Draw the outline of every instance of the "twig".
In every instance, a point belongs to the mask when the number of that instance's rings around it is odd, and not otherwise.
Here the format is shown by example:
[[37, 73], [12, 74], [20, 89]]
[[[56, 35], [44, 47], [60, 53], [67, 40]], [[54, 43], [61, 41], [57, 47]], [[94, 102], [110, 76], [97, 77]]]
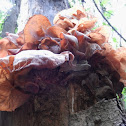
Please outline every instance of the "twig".
[[110, 27], [111, 25], [111, 28], [123, 39], [126, 43], [126, 39], [114, 28], [108, 20], [107, 20], [98, 7], [95, 1], [96, 0], [92, 0], [96, 7], [99, 12], [108, 24]]

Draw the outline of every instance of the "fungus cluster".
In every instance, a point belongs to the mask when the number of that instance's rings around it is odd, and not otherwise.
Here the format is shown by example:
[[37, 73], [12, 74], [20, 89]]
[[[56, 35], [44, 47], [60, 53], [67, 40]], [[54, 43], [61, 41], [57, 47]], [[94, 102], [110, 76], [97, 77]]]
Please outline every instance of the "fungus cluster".
[[[35, 15], [30, 18], [25, 26], [24, 30], [17, 34], [9, 33], [6, 34], [6, 37], [0, 40], [0, 76], [0, 111], [12, 111], [23, 104], [32, 94], [38, 93], [42, 86], [37, 83], [34, 83], [30, 81], [24, 81], [27, 77], [29, 73], [32, 69], [42, 70], [44, 75], [41, 79], [44, 83], [60, 83], [64, 84], [72, 77], [77, 75], [76, 72], [88, 70], [92, 67], [93, 68], [97, 67], [99, 63], [108, 64], [112, 71], [116, 71], [120, 76], [118, 80], [122, 81], [126, 86], [126, 71], [125, 73], [126, 65], [126, 48], [121, 48], [114, 50], [108, 42], [109, 34], [108, 27], [104, 26], [99, 27], [92, 31], [92, 29], [97, 21], [97, 19], [91, 15], [87, 14], [83, 7], [74, 7], [69, 9], [61, 11], [55, 16], [53, 21], [54, 25], [52, 26], [49, 21], [45, 16], [41, 15]], [[47, 71], [53, 71], [54, 75], [60, 73], [57, 78], [53, 76], [52, 77], [47, 74]], [[104, 71], [102, 74], [99, 70], [98, 73], [104, 77], [105, 75]], [[85, 84], [86, 78], [82, 84]]]

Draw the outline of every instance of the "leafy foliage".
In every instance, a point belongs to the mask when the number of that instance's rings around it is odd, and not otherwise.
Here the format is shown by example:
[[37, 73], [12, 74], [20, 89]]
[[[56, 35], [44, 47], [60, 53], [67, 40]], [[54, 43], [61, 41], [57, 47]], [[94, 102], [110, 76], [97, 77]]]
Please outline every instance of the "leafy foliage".
[[104, 5], [106, 5], [111, 1], [109, 0], [98, 0], [100, 1], [100, 5], [104, 7]]
[[16, 34], [18, 30], [18, 29], [16, 26], [15, 31]]
[[113, 38], [113, 42], [115, 42], [116, 44], [117, 40], [114, 36]]

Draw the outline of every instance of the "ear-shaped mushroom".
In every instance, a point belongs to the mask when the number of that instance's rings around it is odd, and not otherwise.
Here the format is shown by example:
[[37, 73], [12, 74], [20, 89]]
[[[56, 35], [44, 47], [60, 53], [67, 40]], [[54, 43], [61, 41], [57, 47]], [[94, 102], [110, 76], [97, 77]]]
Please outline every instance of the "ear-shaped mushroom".
[[91, 42], [94, 42], [100, 45], [101, 47], [101, 44], [105, 43], [105, 36], [101, 35], [103, 34], [97, 33], [90, 33], [89, 36], [91, 38]]
[[8, 53], [11, 55], [15, 55], [20, 52], [22, 51], [23, 45], [21, 48], [17, 49], [8, 49]]
[[74, 18], [75, 16], [77, 20], [81, 20], [79, 19], [83, 18], [87, 17], [86, 13], [84, 9], [83, 10], [79, 10], [79, 9], [75, 11], [77, 12], [73, 14]]
[[125, 87], [126, 85], [126, 71], [125, 73], [126, 67], [126, 48], [122, 47], [120, 47], [120, 48], [116, 50], [112, 49], [111, 49], [109, 53], [107, 52], [105, 56], [106, 62], [108, 62], [109, 65], [111, 65], [111, 67], [119, 73], [121, 78], [120, 81], [124, 83]]
[[120, 76], [120, 81], [124, 83], [125, 87], [126, 85], [126, 71], [125, 73], [126, 67], [126, 48], [122, 47], [121, 47], [117, 49], [115, 51], [109, 43], [105, 43], [103, 46], [102, 50], [99, 52], [100, 55], [105, 57], [103, 62], [104, 62], [110, 65], [112, 69], [118, 72]]
[[12, 86], [10, 79], [10, 72], [9, 74], [2, 68], [0, 68], [0, 75], [1, 73], [0, 80], [0, 111], [13, 111], [17, 108], [23, 104], [27, 101], [30, 95], [26, 94], [25, 94], [21, 92], [14, 88], [16, 87]]
[[4, 38], [0, 40], [0, 49], [1, 47], [0, 52], [0, 58], [4, 57], [8, 55], [8, 53], [6, 49], [6, 44], [10, 43], [9, 42], [9, 40], [5, 38]]
[[47, 36], [55, 38], [60, 38], [60, 34], [63, 32], [64, 33], [68, 32], [67, 31], [60, 27], [56, 25], [54, 26], [52, 26], [48, 28], [46, 32]]
[[97, 21], [97, 19], [95, 18], [89, 20], [88, 18], [83, 18], [79, 20], [79, 23], [77, 27], [77, 31], [84, 32], [91, 29], [93, 26], [94, 28], [94, 26]]
[[57, 20], [58, 21], [54, 24], [62, 28], [67, 31], [71, 28], [75, 27], [74, 26], [74, 25], [71, 21], [70, 19], [66, 18], [59, 18], [61, 19]]
[[85, 41], [90, 41], [90, 38], [86, 35], [78, 31], [74, 30], [73, 32], [72, 30], [72, 34], [78, 39], [79, 47], [79, 51], [85, 52], [84, 51], [83, 49], [86, 48], [85, 45]]
[[22, 31], [18, 33], [18, 37], [19, 36], [16, 40], [16, 42], [19, 43], [17, 44], [21, 46], [25, 44], [24, 33], [24, 31]]
[[[68, 9], [63, 10], [56, 14], [56, 16], [54, 18], [53, 23], [56, 24], [56, 23], [61, 17], [71, 19], [76, 18], [81, 19], [79, 18], [87, 16], [86, 15], [86, 13], [83, 7], [79, 5], [80, 6], [77, 5], [73, 7]], [[82, 15], [83, 15], [84, 16], [82, 16]]]
[[82, 18], [87, 17], [86, 13], [83, 9], [83, 13], [81, 10], [77, 10], [77, 19], [80, 20]]
[[88, 59], [93, 55], [99, 50], [101, 50], [101, 48], [98, 44], [94, 43], [88, 43], [87, 41], [87, 47], [85, 53], [87, 59]]
[[41, 38], [45, 36], [45, 32], [47, 28], [51, 26], [50, 22], [49, 21], [45, 16], [41, 15], [35, 15], [31, 17], [28, 21], [24, 29], [24, 33], [25, 47], [24, 45], [23, 49], [32, 49], [34, 46], [35, 45], [40, 43], [38, 42]]
[[103, 26], [99, 27], [93, 31], [96, 33], [99, 33], [104, 36], [105, 36], [105, 42], [109, 42], [108, 41], [110, 35], [110, 31], [111, 31], [110, 27], [106, 26]]
[[10, 42], [11, 42], [15, 45], [18, 46], [18, 44], [16, 40], [19, 36], [16, 34], [11, 33], [7, 32], [6, 33], [7, 36], [5, 37], [8, 38]]
[[107, 26], [104, 26], [100, 27], [95, 30], [88, 35], [91, 39], [91, 42], [94, 42], [100, 45], [100, 47], [103, 43], [108, 42], [109, 37], [110, 33], [110, 28], [107, 27]]
[[72, 50], [73, 48], [78, 49], [79, 48], [78, 45], [78, 41], [76, 37], [75, 36], [62, 33], [61, 32], [60, 37], [62, 40], [60, 41], [61, 49], [62, 51], [67, 50], [73, 51]]
[[39, 45], [39, 49], [48, 50], [49, 50], [54, 53], [59, 53], [61, 51], [59, 43], [55, 40], [50, 38], [51, 37], [46, 37], [48, 38], [43, 39]]
[[87, 20], [86, 16], [87, 18], [87, 15], [83, 7], [81, 6], [75, 6], [69, 9], [64, 10], [58, 13], [54, 18], [53, 23], [57, 25], [70, 32], [73, 30], [77, 30], [78, 25], [80, 25], [79, 20], [83, 19], [81, 18], [86, 18]]
[[0, 66], [9, 74], [13, 69], [13, 64], [15, 56], [13, 55], [9, 55], [11, 56], [7, 56], [3, 58], [0, 58]]
[[[60, 42], [61, 49], [62, 51], [67, 50], [71, 51], [75, 56], [76, 58], [82, 60], [80, 59], [85, 59], [85, 52], [84, 54], [85, 50], [82, 51], [84, 52], [79, 51], [80, 47], [79, 46], [77, 37], [73, 36], [74, 35], [69, 35], [61, 33], [61, 38], [62, 40]], [[86, 48], [84, 45], [81, 47]], [[82, 38], [83, 40], [83, 37]]]
[[24, 104], [28, 99], [30, 95], [26, 94], [23, 93], [17, 90], [10, 84], [6, 82], [5, 81], [6, 85], [0, 85], [0, 110], [3, 111], [13, 111], [17, 108]]
[[30, 50], [26, 51], [23, 51], [19, 53], [15, 56], [15, 61], [14, 59], [13, 65], [14, 69], [12, 70], [17, 71], [28, 67], [39, 68], [37, 69], [44, 68], [55, 68], [59, 66], [64, 63], [64, 62], [69, 61], [69, 56], [73, 54], [72, 53], [68, 51], [64, 53], [58, 54], [54, 54], [54, 53], [47, 50]]
[[14, 47], [14, 49], [18, 47], [13, 43], [11, 41], [10, 42], [8, 38], [4, 38], [0, 40], [0, 48], [1, 46], [0, 51], [0, 58], [2, 58], [8, 55], [8, 49], [13, 49]]
[[80, 57], [80, 59], [84, 59], [82, 58], [86, 59], [89, 59], [96, 51], [101, 50], [100, 46], [98, 44], [94, 43], [90, 43], [90, 38], [84, 34], [78, 31], [73, 31], [72, 34], [78, 39], [79, 47], [78, 51], [76, 51], [77, 58], [78, 57]]
[[64, 63], [65, 62], [70, 60], [70, 56], [74, 55], [71, 52], [67, 51], [60, 54], [54, 54], [53, 52], [46, 50], [28, 50], [26, 51], [22, 51], [14, 56], [10, 56], [3, 58], [0, 59], [0, 65], [5, 69], [7, 69], [11, 71], [11, 72], [18, 71], [19, 71], [25, 68], [39, 68], [37, 69], [44, 68], [48, 68], [52, 69], [57, 67]]

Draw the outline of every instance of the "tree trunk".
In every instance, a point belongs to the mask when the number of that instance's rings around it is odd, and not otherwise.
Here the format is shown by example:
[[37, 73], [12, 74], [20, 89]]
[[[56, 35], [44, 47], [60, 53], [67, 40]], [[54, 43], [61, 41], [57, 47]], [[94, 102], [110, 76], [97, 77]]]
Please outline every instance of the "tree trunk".
[[15, 29], [17, 28], [17, 21], [20, 10], [20, 2], [22, 1], [18, 0], [17, 1], [15, 0], [10, 0], [12, 1], [9, 0], [9, 2], [10, 2], [14, 5], [11, 10], [9, 10], [7, 14], [9, 15], [7, 16], [3, 25], [3, 29], [2, 32], [1, 37], [5, 37], [6, 36], [6, 32], [15, 33]]
[[22, 31], [28, 19], [35, 14], [41, 14], [47, 17], [52, 24], [53, 24], [53, 19], [56, 14], [60, 11], [66, 8], [68, 8], [69, 4], [68, 6], [68, 1], [66, 0], [22, 0], [21, 2], [21, 6], [20, 13], [18, 21], [18, 31]]
[[[72, 75], [73, 79], [70, 80], [67, 85], [55, 84], [50, 84], [46, 85], [44, 90], [40, 94], [34, 95], [32, 97], [29, 101], [19, 108], [17, 109], [13, 112], [1, 112], [0, 118], [1, 118], [0, 122], [0, 126], [118, 126], [122, 121], [122, 116], [118, 107], [117, 108], [117, 103], [115, 99], [108, 100], [108, 101], [104, 100], [100, 101], [101, 102], [95, 103], [97, 102], [93, 95], [93, 91], [90, 90], [90, 83], [84, 84], [84, 80], [91, 77], [95, 79], [96, 74], [88, 72], [86, 74], [84, 73], [82, 77], [81, 76], [80, 72]], [[63, 9], [68, 7], [66, 0], [34, 0], [36, 1], [30, 0], [22, 0], [21, 7], [20, 11], [21, 10], [19, 19], [18, 21], [19, 25], [18, 30], [20, 31], [23, 29], [26, 22], [29, 17], [35, 14], [42, 14], [48, 17], [48, 19], [52, 22], [54, 15], [59, 11]], [[106, 99], [113, 98], [113, 94], [109, 96], [109, 92], [104, 92], [105, 96], [107, 93]], [[80, 78], [79, 79], [74, 76], [80, 76]], [[80, 80], [81, 77], [82, 80]], [[93, 82], [95, 81], [94, 79]]]
[[[81, 86], [73, 82], [71, 83], [70, 83], [66, 86], [57, 85], [53, 84], [47, 86], [46, 90], [42, 93], [38, 95], [34, 96], [24, 105], [13, 112], [2, 112], [1, 115], [1, 126], [120, 126], [118, 125], [122, 123], [122, 116], [118, 107], [117, 108], [117, 103], [115, 99], [108, 100], [103, 100], [98, 103], [95, 104], [97, 105], [92, 106], [93, 102], [92, 100], [92, 102], [86, 97], [85, 96], [85, 89]], [[91, 100], [91, 95], [90, 98]], [[91, 106], [93, 107], [88, 107]]]

